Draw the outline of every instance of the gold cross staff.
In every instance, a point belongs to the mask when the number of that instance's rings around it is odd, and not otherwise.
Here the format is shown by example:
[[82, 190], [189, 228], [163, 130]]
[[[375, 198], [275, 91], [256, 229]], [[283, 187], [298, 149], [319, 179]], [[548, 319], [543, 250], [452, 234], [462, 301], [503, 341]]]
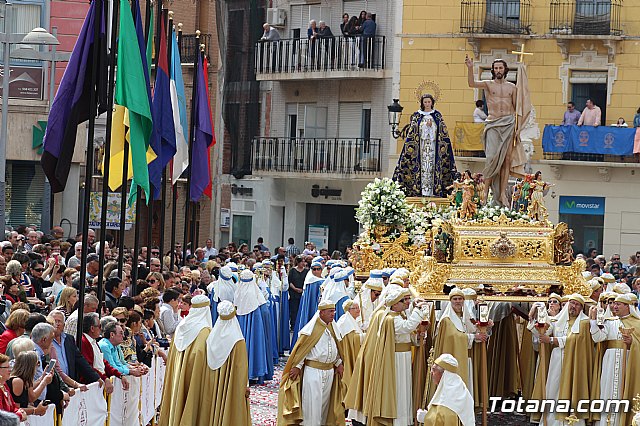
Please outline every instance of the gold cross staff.
[[519, 63], [523, 63], [524, 62], [523, 60], [525, 55], [533, 55], [533, 53], [525, 51], [525, 43], [523, 42], [521, 46], [521, 47], [520, 51], [512, 51], [511, 53], [519, 56], [519, 60], [518, 61]]

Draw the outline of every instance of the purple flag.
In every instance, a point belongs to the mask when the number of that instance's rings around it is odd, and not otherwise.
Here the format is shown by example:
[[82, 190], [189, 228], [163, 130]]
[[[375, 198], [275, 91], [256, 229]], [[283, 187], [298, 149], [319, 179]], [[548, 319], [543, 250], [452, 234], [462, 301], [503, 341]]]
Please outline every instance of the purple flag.
[[[95, 101], [98, 105], [98, 114], [105, 112], [107, 108], [107, 67], [106, 44], [104, 13], [100, 13], [100, 40], [94, 40], [97, 10], [95, 6], [96, 2], [91, 2], [87, 15], [51, 107], [45, 135], [43, 140], [44, 150], [41, 160], [41, 164], [45, 174], [49, 180], [53, 192], [62, 192], [65, 188], [75, 147], [77, 129], [78, 125], [88, 120], [91, 113], [96, 111], [96, 105], [90, 105], [91, 90], [96, 92]], [[96, 85], [91, 88], [93, 52], [96, 48], [100, 50], [98, 58], [97, 73], [95, 80]]]
[[205, 82], [204, 70], [202, 55], [198, 55], [197, 74], [197, 83], [193, 114], [195, 119], [195, 134], [192, 140], [193, 145], [192, 150], [190, 193], [191, 201], [199, 201], [210, 180], [209, 160], [208, 151], [213, 139], [213, 135], [208, 96], [208, 88]]

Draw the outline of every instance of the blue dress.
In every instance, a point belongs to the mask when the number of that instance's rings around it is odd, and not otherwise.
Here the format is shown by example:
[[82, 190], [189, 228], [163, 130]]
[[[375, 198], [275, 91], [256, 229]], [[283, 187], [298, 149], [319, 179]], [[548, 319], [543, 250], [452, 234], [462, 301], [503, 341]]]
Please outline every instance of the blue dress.
[[236, 315], [246, 344], [248, 359], [248, 375], [250, 380], [255, 381], [261, 384], [269, 380], [273, 380], [273, 361], [267, 349], [270, 344], [268, 336], [268, 321], [264, 321], [263, 308], [268, 309], [264, 303], [257, 309], [246, 315]]
[[335, 311], [335, 321], [337, 322], [340, 317], [344, 314], [343, 305], [344, 302], [348, 299], [349, 299], [349, 296], [345, 296], [339, 300], [336, 304]]
[[210, 305], [211, 314], [212, 320], [212, 325], [216, 323], [218, 316], [217, 310], [218, 304], [217, 298], [214, 293], [214, 290], [212, 289], [209, 295]]
[[317, 281], [307, 284], [301, 297], [299, 308], [294, 328], [290, 347], [293, 348], [297, 340], [299, 331], [311, 320], [317, 311], [320, 298], [320, 288], [324, 280], [318, 277]]
[[284, 351], [287, 351], [291, 349], [290, 342], [290, 322], [289, 299], [288, 291], [282, 290], [280, 297], [280, 313], [279, 311], [280, 316], [279, 351], [279, 355], [284, 355]]
[[263, 315], [268, 315], [269, 329], [269, 334], [270, 348], [273, 359], [273, 363], [276, 364], [279, 362], [278, 339], [278, 326], [277, 322], [278, 320], [277, 299], [272, 295], [269, 287], [267, 285], [268, 299], [267, 304], [262, 306], [266, 306], [265, 312]]

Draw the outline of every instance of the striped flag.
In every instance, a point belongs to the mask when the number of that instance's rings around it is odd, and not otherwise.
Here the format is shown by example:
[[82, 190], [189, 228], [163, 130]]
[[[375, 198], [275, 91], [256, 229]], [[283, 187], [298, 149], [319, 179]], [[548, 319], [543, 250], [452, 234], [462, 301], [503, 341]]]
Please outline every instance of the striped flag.
[[175, 134], [176, 152], [173, 159], [172, 178], [172, 184], [175, 184], [177, 180], [188, 167], [188, 160], [187, 125], [186, 102], [182, 72], [181, 61], [175, 30], [171, 29], [171, 35], [172, 45], [170, 75], [170, 90], [174, 128]]

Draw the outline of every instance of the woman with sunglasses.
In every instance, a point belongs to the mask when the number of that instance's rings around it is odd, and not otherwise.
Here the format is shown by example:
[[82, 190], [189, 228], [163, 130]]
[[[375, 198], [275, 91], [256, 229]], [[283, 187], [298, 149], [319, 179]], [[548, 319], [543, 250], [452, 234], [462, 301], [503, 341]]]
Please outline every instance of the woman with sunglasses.
[[161, 273], [157, 272], [150, 272], [147, 276], [146, 278], [146, 282], [149, 287], [157, 289], [160, 293], [163, 293], [165, 288], [165, 282], [163, 277]]

